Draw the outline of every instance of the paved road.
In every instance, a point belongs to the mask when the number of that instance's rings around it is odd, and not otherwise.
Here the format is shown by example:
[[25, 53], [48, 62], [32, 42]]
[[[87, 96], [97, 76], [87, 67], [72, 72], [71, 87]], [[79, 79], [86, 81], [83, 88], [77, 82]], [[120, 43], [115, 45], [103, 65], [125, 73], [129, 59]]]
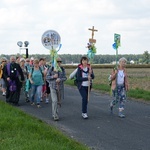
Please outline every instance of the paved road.
[[128, 100], [126, 104], [126, 118], [122, 119], [117, 116], [117, 107], [115, 110], [114, 115], [110, 115], [108, 107], [109, 101], [111, 98], [110, 96], [94, 92], [91, 92], [89, 105], [88, 106], [88, 111], [89, 119], [85, 120], [81, 118], [81, 98], [77, 89], [72, 87], [66, 86], [65, 91], [66, 96], [61, 108], [59, 109], [60, 117], [60, 121], [56, 122], [53, 121], [51, 115], [51, 103], [46, 105], [43, 101], [40, 108], [36, 108], [36, 106], [31, 106], [27, 103], [24, 102], [24, 97], [21, 98], [20, 104], [19, 108], [28, 113], [44, 121], [57, 127], [66, 134], [72, 138], [87, 145], [94, 150], [150, 150], [150, 105], [140, 102]]

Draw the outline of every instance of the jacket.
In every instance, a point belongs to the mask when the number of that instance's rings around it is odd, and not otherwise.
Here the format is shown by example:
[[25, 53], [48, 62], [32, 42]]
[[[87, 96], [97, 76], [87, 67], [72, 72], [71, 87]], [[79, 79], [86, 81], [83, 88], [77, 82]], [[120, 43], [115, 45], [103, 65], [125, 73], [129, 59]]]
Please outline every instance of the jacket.
[[[82, 75], [83, 71], [83, 67], [81, 63], [80, 65], [79, 63], [76, 76], [77, 84], [78, 89], [80, 89], [83, 81], [88, 81], [88, 78], [83, 78]], [[94, 75], [94, 74], [92, 69], [91, 77], [93, 80], [95, 76]], [[89, 69], [92, 67], [88, 64], [87, 66], [88, 68], [87, 72], [89, 73]], [[92, 80], [90, 83], [90, 88], [92, 88]]]
[[[114, 68], [111, 74], [111, 82], [112, 80], [111, 89], [114, 90], [115, 90], [116, 86], [116, 77], [117, 73], [116, 75]], [[123, 69], [124, 75], [124, 85], [126, 90], [130, 89], [129, 88], [128, 80], [127, 75], [126, 69]], [[118, 69], [117, 72], [118, 74]]]

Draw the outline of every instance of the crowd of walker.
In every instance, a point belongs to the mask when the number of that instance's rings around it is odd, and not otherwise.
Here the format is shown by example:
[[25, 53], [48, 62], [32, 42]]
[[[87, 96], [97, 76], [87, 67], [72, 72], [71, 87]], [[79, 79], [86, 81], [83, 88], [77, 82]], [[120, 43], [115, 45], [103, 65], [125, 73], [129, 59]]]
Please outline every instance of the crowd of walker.
[[[41, 106], [41, 102], [49, 103], [51, 96], [52, 106], [52, 116], [54, 121], [59, 121], [58, 106], [61, 106], [61, 102], [65, 95], [64, 92], [64, 83], [67, 79], [66, 75], [65, 68], [61, 66], [62, 61], [60, 57], [57, 58], [58, 65], [61, 69], [56, 72], [53, 66], [48, 65], [45, 58], [35, 59], [33, 57], [29, 58], [23, 58], [12, 56], [11, 55], [10, 60], [4, 57], [1, 58], [0, 67], [0, 83], [1, 87], [2, 95], [6, 97], [6, 102], [15, 106], [19, 106], [19, 101], [21, 92], [24, 93], [25, 99], [31, 106], [36, 105], [39, 109]], [[124, 109], [126, 97], [126, 92], [128, 89], [128, 84], [127, 73], [125, 67], [127, 61], [124, 57], [119, 59], [119, 62], [117, 67], [113, 69], [109, 79], [110, 79], [111, 83], [111, 88], [113, 97], [110, 103], [110, 112], [113, 113], [113, 107], [118, 103], [118, 117], [125, 118]], [[88, 62], [88, 58], [84, 55], [81, 59], [79, 64], [75, 70], [70, 74], [69, 78], [71, 79], [76, 78], [77, 87], [81, 96], [82, 102], [82, 114], [83, 119], [88, 119], [87, 109], [89, 92], [92, 87], [92, 82], [95, 76], [93, 70], [91, 66]]]

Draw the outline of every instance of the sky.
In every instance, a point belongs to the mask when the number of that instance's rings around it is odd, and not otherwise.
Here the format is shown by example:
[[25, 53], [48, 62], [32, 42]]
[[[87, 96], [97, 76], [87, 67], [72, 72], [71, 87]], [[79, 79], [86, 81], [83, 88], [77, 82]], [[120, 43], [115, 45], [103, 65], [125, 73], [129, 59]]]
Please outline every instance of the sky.
[[20, 50], [20, 49], [17, 45], [17, 41], [29, 41], [29, 54], [49, 54], [50, 50], [47, 49], [42, 45], [41, 38], [44, 32], [48, 30], [54, 30], [58, 32], [61, 38], [62, 47], [58, 53], [59, 54], [86, 54], [88, 50], [86, 47], [88, 42], [92, 35], [91, 31], [88, 29], [93, 27], [99, 31], [94, 33], [94, 38], [96, 41], [97, 54], [107, 54], [111, 55], [117, 52], [111, 47], [114, 42], [114, 33], [121, 34], [121, 45], [118, 49], [118, 54], [143, 54], [145, 50], [149, 52], [150, 44], [150, 0], [130, 0], [126, 1], [120, 0], [52, 0], [0, 0], [0, 54], [16, 54], [18, 53], [25, 54], [25, 49]]

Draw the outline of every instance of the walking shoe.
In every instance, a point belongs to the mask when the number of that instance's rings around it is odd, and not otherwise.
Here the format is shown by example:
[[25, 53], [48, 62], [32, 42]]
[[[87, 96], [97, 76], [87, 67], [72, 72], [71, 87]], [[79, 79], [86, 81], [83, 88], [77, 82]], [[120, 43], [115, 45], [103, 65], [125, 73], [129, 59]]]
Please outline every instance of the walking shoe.
[[41, 107], [40, 104], [37, 104], [37, 107], [40, 108]]
[[110, 113], [113, 114], [113, 103], [111, 101], [109, 108], [110, 106]]
[[113, 114], [113, 106], [110, 106], [110, 113]]
[[31, 102], [32, 107], [34, 105], [36, 104], [33, 102]]
[[57, 116], [52, 117], [54, 118], [54, 121], [58, 121], [59, 119], [59, 117]]
[[121, 118], [125, 118], [125, 115], [120, 112], [119, 111], [119, 115], [117, 115]]
[[26, 101], [27, 103], [31, 101], [30, 100], [26, 98]]
[[43, 97], [41, 97], [40, 102], [43, 102]]
[[2, 96], [6, 96], [6, 92], [4, 92], [3, 91]]
[[82, 117], [85, 119], [87, 119], [88, 118], [87, 113], [82, 113]]
[[49, 102], [49, 100], [47, 98], [45, 102], [47, 105]]

